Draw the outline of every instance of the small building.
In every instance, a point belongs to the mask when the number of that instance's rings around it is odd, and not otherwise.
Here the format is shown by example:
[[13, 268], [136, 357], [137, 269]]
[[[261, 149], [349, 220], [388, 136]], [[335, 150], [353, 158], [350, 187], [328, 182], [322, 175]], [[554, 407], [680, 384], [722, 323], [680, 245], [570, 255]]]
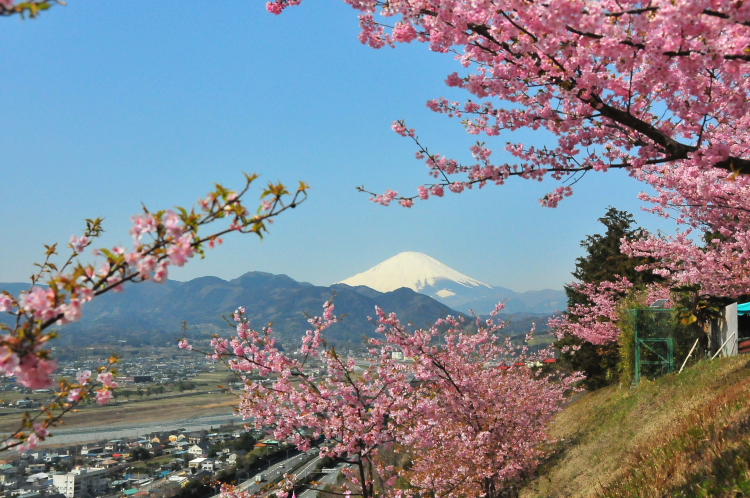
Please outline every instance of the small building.
[[239, 458], [247, 454], [247, 450], [237, 450], [235, 451], [230, 453], [227, 459], [227, 462], [231, 465], [235, 465], [237, 462], [238, 458]]
[[172, 476], [167, 479], [171, 482], [177, 483], [181, 486], [185, 486], [189, 483], [189, 479], [187, 477], [183, 476]]
[[196, 457], [207, 457], [209, 450], [209, 445], [205, 443], [199, 443], [195, 444], [188, 449], [188, 453]]
[[215, 459], [209, 458], [205, 458], [201, 464], [201, 469], [212, 473], [216, 471], [217, 469], [217, 463]]
[[26, 471], [29, 474], [35, 474], [40, 473], [45, 471], [47, 467], [47, 463], [32, 463], [27, 466]]
[[203, 442], [206, 440], [207, 434], [205, 430], [196, 431], [187, 433], [185, 435], [188, 440], [191, 444], [198, 444]]
[[81, 468], [79, 467], [66, 474], [55, 474], [52, 476], [54, 486], [67, 498], [92, 498], [106, 491], [107, 485], [107, 480], [105, 479], [106, 469], [102, 468]]
[[123, 444], [122, 440], [112, 440], [107, 443], [104, 447], [105, 452], [113, 453], [122, 449], [124, 445]]

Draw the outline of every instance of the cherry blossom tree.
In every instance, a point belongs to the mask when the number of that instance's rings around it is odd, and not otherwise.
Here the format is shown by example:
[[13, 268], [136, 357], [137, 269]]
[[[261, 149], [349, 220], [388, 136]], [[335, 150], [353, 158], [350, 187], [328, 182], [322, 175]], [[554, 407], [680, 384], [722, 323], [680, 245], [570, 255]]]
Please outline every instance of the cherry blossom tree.
[[[446, 85], [466, 90], [475, 98], [460, 102], [439, 98], [426, 103], [432, 111], [461, 119], [468, 134], [495, 137], [514, 130], [545, 130], [552, 139], [542, 147], [509, 142], [504, 149], [513, 157], [513, 161], [494, 160], [492, 148], [480, 141], [470, 149], [476, 162], [468, 165], [428, 149], [402, 120], [392, 126], [397, 133], [415, 141], [418, 159], [424, 160], [434, 181], [419, 187], [416, 195], [401, 195], [391, 189], [380, 195], [370, 192], [374, 201], [386, 205], [396, 200], [408, 208], [419, 200], [492, 184], [502, 185], [515, 176], [536, 181], [549, 177], [564, 182], [540, 200], [543, 206], [555, 207], [586, 172], [619, 169], [657, 189], [656, 195], [643, 194], [643, 199], [654, 203], [654, 211], [691, 227], [673, 238], [652, 237], [626, 246], [631, 254], [657, 259], [651, 267], [680, 285], [700, 285], [704, 293], [731, 296], [749, 293], [747, 214], [750, 208], [749, 110], [750, 5], [734, 0], [553, 0], [542, 2], [519, 0], [344, 0], [359, 12], [360, 42], [376, 48], [414, 42], [426, 43], [433, 52], [452, 53], [464, 69], [447, 76]], [[276, 15], [302, 0], [275, 0], [268, 3], [267, 9]], [[702, 244], [690, 230], [719, 234]]]
[[[239, 414], [259, 427], [272, 427], [277, 440], [290, 438], [303, 450], [310, 448], [310, 440], [323, 436], [329, 443], [320, 446], [320, 454], [352, 465], [353, 470], [346, 470], [348, 493], [369, 497], [378, 496], [500, 496], [508, 487], [532, 471], [545, 451], [546, 427], [552, 415], [560, 409], [566, 393], [579, 378], [579, 374], [555, 378], [528, 367], [551, 355], [548, 351], [533, 355], [512, 346], [498, 334], [505, 324], [491, 319], [471, 325], [453, 317], [441, 319], [428, 329], [411, 329], [400, 322], [397, 316], [376, 308], [377, 337], [369, 340], [368, 360], [359, 364], [325, 347], [323, 332], [337, 321], [332, 302], [325, 304], [323, 316], [309, 318], [312, 327], [302, 339], [302, 359], [294, 359], [276, 349], [272, 329], [252, 330], [241, 307], [235, 312], [236, 336], [229, 339], [215, 337], [211, 356], [244, 376], [245, 388], [240, 394]], [[406, 452], [413, 457], [409, 469], [399, 468], [379, 457], [383, 447]], [[271, 386], [252, 380], [248, 373], [276, 376]], [[315, 375], [306, 362], [315, 357], [323, 363], [322, 373]], [[295, 477], [289, 475], [280, 488], [283, 495], [295, 486]], [[408, 489], [394, 488], [398, 476], [408, 481]], [[224, 488], [225, 496], [246, 496], [231, 488]], [[180, 346], [192, 347], [186, 340]]]
[[[332, 348], [326, 350], [322, 332], [337, 322], [332, 301], [324, 305], [324, 316], [308, 318], [312, 327], [303, 337], [301, 349], [302, 359], [295, 359], [277, 350], [271, 327], [257, 331], [252, 329], [241, 307], [235, 312], [236, 336], [230, 339], [215, 338], [212, 344], [215, 350], [210, 357], [224, 362], [234, 371], [244, 376], [245, 388], [240, 394], [238, 414], [245, 419], [251, 419], [257, 427], [273, 427], [275, 439], [292, 439], [301, 450], [309, 450], [312, 440], [322, 437], [331, 444], [320, 445], [320, 455], [352, 464], [357, 470], [348, 475], [364, 497], [374, 497], [375, 475], [385, 471], [377, 458], [379, 446], [394, 442], [394, 427], [411, 417], [408, 401], [412, 390], [405, 365], [392, 359], [387, 346], [380, 351], [372, 350], [371, 363], [359, 368], [352, 358], [344, 358]], [[258, 373], [262, 378], [274, 373], [276, 378], [269, 388], [260, 381], [251, 380], [247, 373]], [[308, 363], [312, 358], [321, 361], [323, 372], [315, 376]], [[289, 478], [282, 486], [282, 490], [294, 485], [294, 479]], [[180, 347], [189, 348], [189, 344], [184, 340]]]
[[[195, 255], [204, 256], [206, 250], [222, 243], [222, 237], [231, 233], [252, 233], [262, 237], [274, 217], [306, 200], [307, 185], [302, 183], [293, 195], [282, 183], [270, 184], [262, 191], [260, 207], [252, 214], [243, 200], [258, 176], [246, 174], [246, 183], [240, 191], [233, 191], [218, 185], [190, 211], [180, 208], [152, 212], [144, 206], [142, 213], [132, 217], [133, 248], [129, 249], [121, 246], [92, 250], [96, 263], [85, 263], [80, 260], [102, 231], [102, 219], [87, 220], [87, 227], [81, 236], [73, 235], [68, 246], [68, 256], [59, 264], [52, 260], [57, 254], [57, 245], [46, 246], [46, 258], [32, 278], [29, 290], [15, 296], [6, 291], [0, 293], [0, 311], [8, 315], [10, 325], [0, 322], [0, 373], [16, 377], [19, 384], [34, 389], [50, 387], [54, 384], [53, 374], [57, 365], [47, 345], [58, 334], [53, 329], [82, 319], [84, 305], [104, 293], [125, 291], [125, 285], [151, 280], [163, 284], [167, 279], [170, 266], [183, 266]], [[113, 376], [117, 359], [113, 357], [95, 376], [89, 371], [79, 372], [76, 382], [59, 381], [59, 391], [52, 403], [36, 416], [26, 413], [17, 431], [0, 439], [0, 451], [21, 445], [28, 449], [44, 438], [63, 415], [83, 400], [93, 396], [100, 405], [108, 402], [116, 385]]]
[[669, 287], [659, 283], [648, 284], [644, 289], [636, 289], [632, 283], [625, 277], [619, 277], [612, 281], [607, 281], [596, 283], [573, 283], [572, 287], [586, 297], [588, 302], [573, 305], [566, 315], [553, 317], [548, 321], [548, 325], [555, 330], [559, 340], [567, 335], [574, 336], [595, 345], [603, 345], [612, 343], [618, 340], [620, 332], [617, 322], [620, 318], [623, 300], [629, 295], [636, 291], [642, 293], [644, 304], [649, 305], [661, 299], [673, 300]]
[[450, 316], [438, 321], [430, 329], [410, 333], [394, 314], [388, 315], [378, 309], [379, 330], [413, 362], [408, 366], [419, 386], [412, 400], [414, 418], [398, 428], [397, 440], [413, 452], [413, 464], [399, 473], [419, 495], [455, 497], [468, 496], [483, 496], [489, 498], [512, 495], [517, 483], [530, 475], [546, 452], [543, 443], [548, 442], [547, 427], [553, 415], [561, 409], [566, 394], [582, 377], [578, 374], [562, 376], [543, 374], [530, 367], [553, 355], [549, 350], [529, 355], [525, 347], [518, 348], [511, 345], [509, 339], [500, 337], [504, 323], [494, 318], [503, 306], [499, 305], [487, 321], [476, 320], [476, 333], [467, 332], [465, 323]]
[[[442, 98], [427, 103], [434, 111], [465, 119], [463, 123], [469, 133], [496, 136], [507, 130], [543, 128], [557, 137], [557, 145], [540, 149], [510, 144], [506, 149], [520, 160], [515, 164], [493, 164], [490, 151], [480, 144], [472, 150], [479, 163], [466, 167], [441, 156], [423, 154], [440, 185], [456, 190], [490, 182], [502, 183], [510, 176], [538, 179], [548, 174], [558, 179], [589, 170], [605, 171], [611, 168], [638, 169], [646, 165], [671, 164], [675, 167], [695, 166], [749, 174], [746, 146], [748, 110], [746, 77], [750, 36], [750, 6], [727, 0], [579, 1], [557, 0], [542, 3], [517, 0], [485, 0], [473, 3], [460, 0], [344, 0], [360, 12], [361, 41], [375, 48], [415, 41], [427, 43], [432, 51], [455, 53], [461, 65], [474, 70], [464, 75], [452, 73], [445, 83], [466, 90], [479, 99], [491, 98], [511, 104], [501, 108], [490, 102], [449, 102]], [[276, 14], [301, 0], [281, 0], [268, 3], [268, 9]], [[403, 123], [396, 123], [393, 128], [402, 135], [415, 137]], [[458, 172], [468, 175], [459, 185], [447, 179]]]

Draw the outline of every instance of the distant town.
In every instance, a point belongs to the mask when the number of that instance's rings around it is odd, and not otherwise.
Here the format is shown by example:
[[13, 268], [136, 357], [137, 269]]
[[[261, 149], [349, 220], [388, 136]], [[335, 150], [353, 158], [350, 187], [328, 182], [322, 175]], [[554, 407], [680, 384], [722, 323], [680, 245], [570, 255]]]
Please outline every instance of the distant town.
[[[104, 407], [92, 403], [82, 406], [80, 412], [67, 416], [65, 426], [51, 431], [53, 435], [40, 448], [22, 453], [9, 451], [0, 462], [0, 497], [90, 498], [99, 497], [169, 498], [179, 496], [198, 498], [216, 495], [221, 483], [237, 483], [253, 493], [269, 487], [290, 470], [309, 479], [315, 477], [325, 483], [334, 484], [341, 468], [319, 457], [317, 448], [303, 454], [288, 442], [274, 440], [268, 431], [246, 429], [241, 419], [234, 418], [232, 411], [237, 399], [229, 392], [242, 386], [241, 380], [222, 365], [205, 359], [199, 354], [171, 349], [122, 347], [118, 350], [123, 359], [117, 366], [115, 400]], [[31, 390], [6, 377], [0, 379], [0, 426], [5, 433], [11, 432], [23, 413], [45, 406], [56, 395], [53, 389]], [[81, 369], [94, 371], [107, 362], [112, 348], [104, 346], [82, 349], [78, 356], [62, 354], [58, 371], [59, 377], [72, 379]], [[180, 418], [180, 412], [186, 418], [223, 414], [230, 424], [193, 430], [178, 426], [163, 429]], [[127, 432], [123, 429], [135, 424], [162, 428], [135, 436], [121, 436], [90, 441], [92, 434]], [[312, 364], [310, 372], [317, 373], [317, 364]]]
[[318, 449], [302, 453], [289, 443], [276, 441], [262, 431], [248, 431], [236, 426], [220, 427], [215, 432], [174, 430], [145, 434], [139, 437], [101, 441], [80, 445], [72, 445], [54, 449], [29, 451], [4, 460], [0, 464], [0, 484], [4, 497], [34, 498], [38, 497], [55, 498], [132, 497], [141, 498], [202, 497], [216, 494], [222, 483], [237, 483], [248, 491], [257, 492], [271, 485], [289, 471], [295, 471], [304, 478], [322, 474], [333, 484], [341, 467], [323, 468], [328, 462], [318, 456]]

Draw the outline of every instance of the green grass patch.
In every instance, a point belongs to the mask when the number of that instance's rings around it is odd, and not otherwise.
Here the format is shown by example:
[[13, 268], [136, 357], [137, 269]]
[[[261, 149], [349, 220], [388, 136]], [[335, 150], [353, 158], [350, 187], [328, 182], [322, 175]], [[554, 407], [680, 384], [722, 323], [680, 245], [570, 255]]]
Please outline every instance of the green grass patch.
[[528, 483], [521, 496], [567, 497], [574, 496], [640, 497], [694, 496], [729, 497], [750, 496], [750, 377], [750, 358], [743, 356], [699, 363], [680, 374], [671, 374], [653, 381], [646, 380], [634, 389], [613, 386], [580, 396], [559, 414], [551, 430], [551, 435], [558, 440], [554, 446], [555, 452], [541, 467], [536, 478]]

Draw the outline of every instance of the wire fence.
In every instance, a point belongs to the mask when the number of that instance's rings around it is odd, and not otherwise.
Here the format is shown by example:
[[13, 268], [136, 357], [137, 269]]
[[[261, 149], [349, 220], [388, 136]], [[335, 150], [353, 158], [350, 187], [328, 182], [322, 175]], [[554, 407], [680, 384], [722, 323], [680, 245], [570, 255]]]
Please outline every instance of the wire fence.
[[[632, 380], [637, 386], [643, 378], [652, 379], [668, 373], [674, 372], [681, 367], [700, 335], [697, 327], [683, 324], [674, 309], [658, 309], [644, 308], [628, 310], [629, 327], [632, 331], [633, 363], [633, 371]], [[689, 365], [698, 361], [702, 354], [702, 349], [696, 349], [686, 363]]]

